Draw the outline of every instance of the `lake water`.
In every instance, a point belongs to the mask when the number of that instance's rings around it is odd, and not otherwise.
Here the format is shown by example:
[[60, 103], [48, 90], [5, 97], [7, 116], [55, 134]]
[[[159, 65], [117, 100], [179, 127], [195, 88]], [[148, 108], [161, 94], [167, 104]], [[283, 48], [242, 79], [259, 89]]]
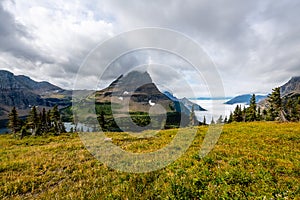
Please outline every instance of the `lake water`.
[[[87, 130], [92, 131], [93, 128], [81, 123], [78, 123], [77, 126], [78, 131], [80, 131], [82, 128], [84, 132], [85, 132], [89, 131]], [[75, 124], [74, 124], [70, 122], [65, 122], [64, 125], [67, 132], [69, 132], [71, 129], [72, 127], [74, 131], [75, 127]]]
[[[196, 116], [200, 122], [202, 122], [205, 115], [206, 121], [208, 124], [212, 121], [211, 120], [213, 116], [215, 122], [222, 114], [223, 119], [224, 119], [226, 115], [228, 119], [230, 112], [233, 112], [237, 104], [230, 105], [224, 104], [225, 102], [229, 100], [230, 99], [225, 99], [221, 100], [190, 100], [193, 102], [199, 105], [208, 111], [195, 111]], [[85, 132], [89, 130], [92, 131], [93, 128], [90, 126], [84, 125], [86, 124], [79, 123], [77, 126], [78, 129], [81, 130], [81, 126]], [[70, 132], [71, 127], [75, 128], [75, 125], [69, 122], [64, 123], [64, 124], [66, 128], [66, 131]], [[0, 134], [5, 134], [3, 133], [9, 132], [9, 129], [3, 128], [4, 129], [0, 129]], [[238, 105], [246, 106], [245, 102], [244, 104], [240, 104]]]
[[5, 128], [0, 128], [0, 134], [10, 133], [9, 132], [11, 131], [9, 129]]

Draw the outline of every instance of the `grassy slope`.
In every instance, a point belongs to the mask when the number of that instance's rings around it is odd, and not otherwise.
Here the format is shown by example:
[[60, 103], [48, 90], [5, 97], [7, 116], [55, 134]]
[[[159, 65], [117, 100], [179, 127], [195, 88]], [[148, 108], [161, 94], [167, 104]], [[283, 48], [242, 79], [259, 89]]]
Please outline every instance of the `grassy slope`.
[[[26, 138], [22, 140], [16, 140], [7, 135], [0, 136], [0, 199], [16, 198], [21, 199], [27, 198], [46, 199], [76, 199], [81, 198], [104, 199], [197, 199], [216, 199], [221, 198], [230, 199], [279, 198], [300, 199], [300, 123], [281, 124], [277, 123], [240, 123], [226, 125], [216, 147], [206, 158], [200, 160], [198, 153], [207, 128], [200, 127], [195, 140], [184, 156], [164, 169], [154, 172], [142, 174], [132, 174], [117, 172], [98, 162], [84, 147], [79, 137], [75, 135], [64, 135], [56, 137], [51, 137]], [[153, 151], [160, 148], [171, 140], [176, 130], [168, 130], [163, 132], [155, 138], [142, 140], [132, 138], [128, 140], [129, 136], [124, 133], [108, 133], [109, 137], [114, 135], [114, 141], [128, 151], [136, 152]]]

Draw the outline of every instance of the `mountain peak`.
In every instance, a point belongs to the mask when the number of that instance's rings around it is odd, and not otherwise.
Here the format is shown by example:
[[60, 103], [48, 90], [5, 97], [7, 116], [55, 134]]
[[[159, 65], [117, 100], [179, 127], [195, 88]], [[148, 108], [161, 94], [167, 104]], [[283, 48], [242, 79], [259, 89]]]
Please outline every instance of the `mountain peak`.
[[134, 90], [142, 86], [147, 85], [153, 83], [151, 78], [148, 72], [134, 71], [132, 71], [124, 75], [119, 76], [117, 79], [110, 84], [110, 87], [120, 88], [124, 88], [124, 90], [134, 92]]
[[295, 76], [293, 77], [285, 84], [280, 87], [281, 93], [282, 96], [291, 95], [296, 94], [294, 93], [300, 94], [300, 76]]

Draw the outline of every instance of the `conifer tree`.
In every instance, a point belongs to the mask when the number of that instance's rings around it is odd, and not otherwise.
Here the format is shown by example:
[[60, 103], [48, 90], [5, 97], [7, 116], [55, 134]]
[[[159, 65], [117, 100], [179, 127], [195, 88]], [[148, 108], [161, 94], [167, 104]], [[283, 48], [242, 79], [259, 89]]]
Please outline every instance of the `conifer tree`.
[[34, 137], [36, 135], [39, 134], [38, 132], [39, 120], [39, 115], [38, 115], [36, 106], [33, 106], [31, 109], [30, 114], [29, 112], [28, 124], [31, 129], [31, 132]]
[[210, 124], [215, 124], [215, 123], [213, 116]]
[[226, 117], [225, 115], [224, 122], [225, 124], [228, 123], [227, 115]]
[[243, 120], [243, 113], [241, 107], [242, 106], [237, 105], [234, 111], [233, 116], [233, 121], [238, 122], [242, 122]]
[[[271, 118], [275, 118], [273, 119], [274, 121], [277, 117], [280, 121], [286, 121], [285, 113], [282, 106], [282, 101], [280, 91], [280, 87], [279, 87], [272, 89], [272, 93], [269, 95], [268, 96], [268, 102], [270, 103], [270, 107], [269, 112], [273, 112], [271, 113], [270, 114]], [[272, 107], [272, 111], [271, 109]]]
[[15, 107], [13, 107], [11, 111], [8, 115], [9, 119], [8, 126], [11, 130], [14, 136], [15, 137], [16, 137], [16, 133], [21, 129], [20, 119], [19, 121], [18, 113]]
[[219, 124], [223, 123], [223, 119], [222, 115], [220, 115], [216, 123]]
[[250, 100], [250, 104], [247, 110], [247, 114], [246, 121], [255, 121], [257, 119], [256, 112], [257, 112], [256, 109], [257, 105], [256, 107], [256, 99], [255, 94], [253, 94]]
[[232, 123], [233, 121], [233, 114], [234, 113], [230, 112], [229, 119], [228, 118], [228, 123]]
[[56, 104], [51, 111], [50, 120], [53, 122], [50, 124], [53, 124], [53, 130], [55, 133], [56, 134], [62, 134], [60, 133], [65, 132], [65, 128], [61, 120], [60, 115], [58, 108], [58, 107]]
[[256, 119], [257, 121], [261, 121], [262, 119], [261, 109], [259, 106], [257, 110]]

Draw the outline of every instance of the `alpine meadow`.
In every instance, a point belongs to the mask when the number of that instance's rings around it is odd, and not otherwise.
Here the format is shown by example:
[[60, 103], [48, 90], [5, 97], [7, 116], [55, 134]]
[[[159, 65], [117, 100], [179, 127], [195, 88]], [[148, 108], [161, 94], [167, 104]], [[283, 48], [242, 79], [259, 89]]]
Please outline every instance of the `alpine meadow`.
[[7, 200], [13, 199], [102, 200], [253, 200], [300, 200], [300, 30], [299, 26], [300, 12], [300, 0], [277, 1], [271, 0], [229, 1], [211, 0], [159, 0], [155, 1], [131, 0], [78, 0], [74, 1], [44, 0], [0, 0], [0, 199]]

